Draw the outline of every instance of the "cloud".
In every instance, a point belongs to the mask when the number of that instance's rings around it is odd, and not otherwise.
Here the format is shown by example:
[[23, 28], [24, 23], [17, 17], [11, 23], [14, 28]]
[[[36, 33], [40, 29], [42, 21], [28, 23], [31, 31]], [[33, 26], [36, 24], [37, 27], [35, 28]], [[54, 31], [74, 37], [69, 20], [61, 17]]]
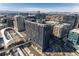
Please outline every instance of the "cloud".
[[31, 11], [35, 11], [48, 12], [56, 12], [54, 11], [59, 12], [79, 12], [79, 6], [68, 6], [66, 7], [57, 7], [45, 8], [35, 8], [31, 7], [33, 8], [28, 7], [30, 8], [26, 7], [20, 8], [15, 9], [15, 10], [20, 11], [26, 11], [24, 12]]

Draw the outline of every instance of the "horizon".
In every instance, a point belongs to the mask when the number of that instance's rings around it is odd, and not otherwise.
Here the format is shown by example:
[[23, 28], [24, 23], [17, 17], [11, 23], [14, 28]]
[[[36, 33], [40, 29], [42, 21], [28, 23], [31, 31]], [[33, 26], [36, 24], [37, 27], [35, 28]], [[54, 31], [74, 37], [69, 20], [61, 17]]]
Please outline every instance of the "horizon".
[[24, 12], [31, 11], [35, 11], [48, 12], [79, 12], [79, 3], [0, 3], [0, 11], [17, 11]]

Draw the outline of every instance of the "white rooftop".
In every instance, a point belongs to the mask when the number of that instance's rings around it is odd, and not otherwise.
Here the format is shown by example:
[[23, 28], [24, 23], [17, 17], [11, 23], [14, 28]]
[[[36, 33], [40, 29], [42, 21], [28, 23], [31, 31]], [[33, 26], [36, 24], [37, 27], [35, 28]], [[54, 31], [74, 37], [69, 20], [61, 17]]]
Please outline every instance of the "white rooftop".
[[77, 29], [70, 30], [73, 32], [79, 33], [79, 28]]

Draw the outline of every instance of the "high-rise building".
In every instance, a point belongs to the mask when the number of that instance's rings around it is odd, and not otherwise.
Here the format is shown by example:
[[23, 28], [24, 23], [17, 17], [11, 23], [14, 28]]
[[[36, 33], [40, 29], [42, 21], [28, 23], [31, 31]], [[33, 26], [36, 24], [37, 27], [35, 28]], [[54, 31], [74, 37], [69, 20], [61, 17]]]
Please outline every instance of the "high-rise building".
[[63, 24], [57, 24], [53, 26], [53, 30], [52, 33], [55, 37], [59, 38], [63, 38], [63, 37], [67, 36], [68, 33], [70, 29], [70, 24], [66, 23], [61, 23]]
[[79, 29], [73, 29], [69, 32], [68, 39], [68, 40], [72, 43], [73, 47], [76, 47], [74, 48], [79, 49]]
[[44, 51], [48, 48], [49, 44], [50, 37], [51, 33], [51, 25], [45, 24], [41, 24], [36, 22], [26, 21], [28, 20], [25, 21], [26, 33], [27, 39], [29, 39], [33, 42], [32, 43], [36, 45], [37, 47], [42, 49], [42, 51]]
[[21, 31], [25, 30], [24, 20], [25, 20], [24, 16], [18, 15], [17, 14], [14, 18], [14, 28], [19, 31]]

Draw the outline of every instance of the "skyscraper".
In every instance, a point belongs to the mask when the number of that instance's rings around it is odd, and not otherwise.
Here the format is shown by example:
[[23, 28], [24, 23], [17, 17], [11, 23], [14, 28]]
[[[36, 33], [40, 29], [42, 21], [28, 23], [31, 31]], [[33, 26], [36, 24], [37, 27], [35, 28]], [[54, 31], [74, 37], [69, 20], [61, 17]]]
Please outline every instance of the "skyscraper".
[[25, 29], [24, 20], [25, 20], [24, 16], [18, 15], [17, 14], [14, 18], [14, 28], [19, 31], [23, 31]]

